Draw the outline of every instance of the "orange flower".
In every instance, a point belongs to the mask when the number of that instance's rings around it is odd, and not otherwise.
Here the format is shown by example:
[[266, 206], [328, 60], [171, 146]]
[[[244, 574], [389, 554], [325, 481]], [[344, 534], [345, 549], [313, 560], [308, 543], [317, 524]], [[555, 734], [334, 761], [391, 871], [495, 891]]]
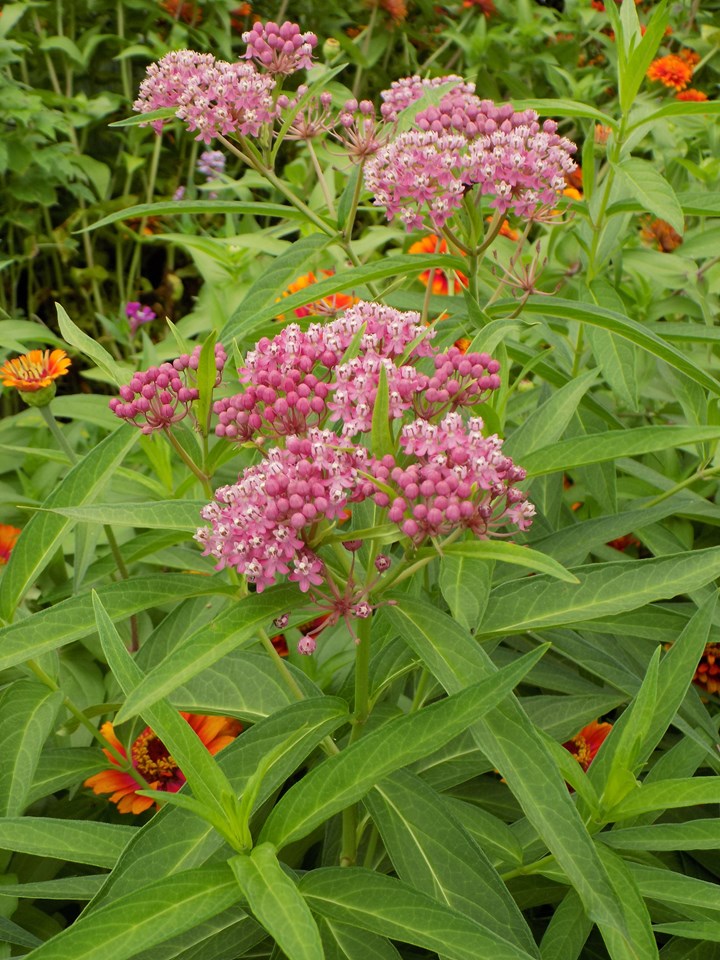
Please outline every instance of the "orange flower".
[[9, 561], [10, 555], [21, 532], [21, 530], [13, 526], [0, 524], [0, 566], [5, 565]]
[[471, 340], [467, 338], [463, 337], [455, 341], [454, 346], [460, 350], [462, 354], [466, 354], [471, 344]]
[[[294, 309], [295, 317], [302, 318], [310, 315], [317, 316], [335, 317], [339, 312], [347, 309], [359, 300], [358, 298], [342, 293], [336, 293], [323, 298], [318, 301]], [[317, 278], [314, 273], [309, 272], [291, 283], [286, 291], [282, 293], [282, 298], [286, 297], [305, 289], [309, 286], [318, 282]], [[334, 270], [322, 270], [323, 277], [327, 278], [334, 275]], [[285, 319], [284, 315], [279, 314], [276, 319], [281, 320]], [[280, 302], [280, 298], [275, 302]]]
[[703, 102], [708, 100], [707, 94], [695, 88], [687, 88], [689, 89], [677, 93], [675, 99], [679, 101], [690, 102]]
[[563, 744], [564, 748], [573, 754], [585, 772], [594, 759], [602, 744], [612, 729], [612, 724], [593, 721], [582, 729], [568, 741]]
[[574, 187], [570, 186], [565, 188], [562, 192], [562, 195], [566, 197], [577, 201], [581, 201], [583, 199], [583, 195], [581, 191]]
[[671, 252], [681, 245], [683, 241], [682, 237], [678, 234], [670, 224], [663, 220], [657, 219], [653, 219], [645, 224], [642, 229], [641, 234], [644, 241], [651, 243], [656, 243], [659, 250], [663, 252]]
[[270, 638], [273, 647], [280, 657], [286, 657], [289, 655], [289, 651], [286, 639], [284, 633], [280, 633]]
[[406, 0], [380, 0], [379, 5], [391, 18], [396, 23], [401, 23], [407, 18], [407, 7]]
[[181, 0], [163, 0], [161, 7], [177, 20], [180, 19], [192, 25], [196, 25], [200, 23], [202, 19], [202, 12], [197, 3], [198, 2], [181, 2]]
[[494, 0], [463, 0], [463, 7], [468, 8], [479, 7], [486, 18], [489, 18], [497, 12], [494, 4]]
[[[408, 252], [412, 254], [447, 253], [447, 242], [434, 234], [429, 234], [411, 245]], [[430, 271], [426, 271], [420, 274], [419, 280], [426, 285], [431, 282], [432, 293], [438, 295], [447, 295], [449, 291], [449, 281], [447, 276], [440, 268]], [[458, 293], [469, 284], [466, 276], [458, 272], [453, 285], [453, 292]]]
[[[506, 218], [502, 224], [498, 235], [505, 237], [515, 242], [517, 242], [519, 238], [519, 233], [511, 227], [509, 222]], [[491, 222], [493, 218], [490, 216], [486, 218], [486, 222]]]
[[630, 546], [641, 547], [641, 541], [632, 534], [628, 534], [612, 540], [607, 545], [621, 552], [625, 552]]
[[693, 68], [700, 62], [700, 56], [696, 51], [685, 48], [679, 51], [678, 56]]
[[693, 66], [685, 56], [670, 54], [652, 62], [646, 74], [651, 81], [659, 81], [667, 87], [680, 91], [687, 87], [693, 74]]
[[25, 354], [5, 362], [0, 369], [3, 385], [7, 387], [16, 387], [19, 391], [31, 393], [50, 386], [57, 378], [66, 374], [71, 362], [63, 349], [51, 350], [32, 350]]
[[[117, 805], [119, 812], [137, 814], [149, 809], [155, 802], [150, 798], [137, 795], [138, 789], [149, 789], [172, 793], [177, 792], [186, 782], [185, 777], [163, 743], [150, 728], [146, 727], [130, 747], [130, 759], [133, 767], [146, 782], [144, 787], [132, 774], [121, 769], [117, 761], [108, 750], [103, 750], [112, 767], [86, 779], [84, 785], [91, 788], [97, 794], [111, 794], [109, 800]], [[242, 730], [242, 723], [232, 718], [181, 713], [211, 754], [215, 754], [229, 744]], [[101, 726], [101, 733], [120, 755], [127, 758], [127, 751], [116, 736], [111, 722], [107, 722]]]
[[704, 653], [697, 668], [692, 681], [697, 685], [704, 688], [709, 694], [714, 694], [720, 691], [720, 643], [710, 643], [706, 645]]

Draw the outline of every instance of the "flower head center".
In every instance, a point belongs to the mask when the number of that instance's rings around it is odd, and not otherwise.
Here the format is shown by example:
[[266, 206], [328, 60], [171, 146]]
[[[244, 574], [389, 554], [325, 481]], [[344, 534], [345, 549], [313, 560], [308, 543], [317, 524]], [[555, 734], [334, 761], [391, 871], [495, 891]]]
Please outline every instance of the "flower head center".
[[159, 778], [177, 778], [180, 773], [177, 764], [162, 741], [147, 727], [132, 746], [132, 758], [134, 766], [143, 776], [151, 782]]

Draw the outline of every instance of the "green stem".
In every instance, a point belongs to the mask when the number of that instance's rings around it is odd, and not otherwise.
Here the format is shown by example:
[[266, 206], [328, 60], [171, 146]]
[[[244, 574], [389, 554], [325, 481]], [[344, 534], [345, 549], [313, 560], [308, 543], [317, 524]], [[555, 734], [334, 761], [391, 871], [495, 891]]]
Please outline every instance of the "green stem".
[[295, 679], [292, 675], [282, 657], [279, 655], [265, 629], [259, 629], [258, 633], [265, 649], [269, 654], [275, 666], [293, 695], [298, 700], [305, 700], [305, 695]]
[[358, 169], [356, 182], [355, 183], [344, 231], [345, 243], [350, 244], [360, 198], [363, 182], [363, 162]]
[[182, 446], [174, 435], [171, 430], [166, 429], [163, 433], [171, 445], [186, 465], [202, 484], [205, 493], [209, 500], [213, 498], [214, 492], [207, 476], [196, 464]]
[[678, 483], [642, 505], [641, 509], [646, 509], [662, 502], [691, 485], [696, 481], [710, 479], [720, 473], [720, 466], [707, 469], [702, 469], [697, 471], [683, 481]]
[[313, 145], [311, 140], [307, 139], [306, 145], [319, 183], [328, 209], [328, 213], [334, 218], [336, 217], [334, 202], [325, 176], [323, 172]]

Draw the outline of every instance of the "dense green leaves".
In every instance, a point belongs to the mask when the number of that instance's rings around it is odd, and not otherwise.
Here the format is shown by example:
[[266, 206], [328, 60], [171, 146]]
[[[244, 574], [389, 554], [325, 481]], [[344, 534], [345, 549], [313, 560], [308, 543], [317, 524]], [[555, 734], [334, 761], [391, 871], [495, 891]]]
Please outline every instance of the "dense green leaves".
[[77, 821], [35, 817], [0, 818], [0, 843], [2, 848], [40, 856], [68, 860], [74, 863], [85, 863], [103, 867], [111, 867], [136, 832], [136, 828], [88, 821]]

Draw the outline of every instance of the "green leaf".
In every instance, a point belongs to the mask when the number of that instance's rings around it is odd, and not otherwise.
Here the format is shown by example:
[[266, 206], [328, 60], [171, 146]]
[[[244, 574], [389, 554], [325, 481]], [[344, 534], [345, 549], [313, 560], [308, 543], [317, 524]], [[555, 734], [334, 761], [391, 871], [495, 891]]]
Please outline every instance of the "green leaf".
[[[601, 368], [604, 379], [630, 409], [637, 410], [639, 405], [638, 392], [642, 355], [635, 345], [611, 332], [595, 327], [590, 327], [587, 332], [593, 353]], [[596, 304], [623, 314], [625, 310], [624, 302], [613, 286], [605, 279], [596, 279], [590, 286], [588, 292]]]
[[477, 633], [484, 637], [500, 636], [557, 626], [564, 626], [636, 609], [657, 600], [670, 599], [708, 583], [720, 576], [720, 548], [711, 548], [666, 557], [582, 566], [573, 569], [580, 581], [579, 585], [562, 584], [539, 577], [502, 584], [491, 593], [485, 617]]
[[171, 877], [165, 877], [138, 888], [131, 894], [91, 914], [85, 914], [72, 925], [27, 955], [28, 960], [96, 960], [100, 956], [105, 960], [128, 960], [140, 952], [194, 927], [231, 906], [239, 899], [239, 890], [228, 865], [216, 865], [186, 871]]
[[268, 844], [262, 844], [253, 848], [249, 856], [234, 856], [229, 862], [244, 896], [247, 900], [251, 911], [273, 938], [289, 960], [324, 960], [324, 953], [318, 928], [310, 910], [295, 884], [279, 863], [273, 847]]
[[33, 948], [42, 942], [35, 935], [30, 933], [17, 924], [3, 916], [0, 916], [0, 942]]
[[0, 884], [0, 896], [34, 899], [63, 900], [89, 900], [97, 893], [105, 879], [104, 874], [76, 877], [64, 877], [60, 879], [16, 884]]
[[128, 382], [132, 374], [132, 369], [120, 366], [102, 345], [82, 331], [70, 318], [62, 305], [56, 302], [55, 304], [60, 331], [65, 341], [76, 349], [107, 374], [110, 379], [120, 386]]
[[0, 844], [2, 849], [77, 863], [83, 863], [101, 867], [112, 867], [126, 845], [137, 832], [137, 828], [89, 821], [78, 821], [37, 817], [0, 818]]
[[95, 504], [84, 507], [67, 507], [51, 508], [52, 512], [69, 518], [77, 522], [103, 524], [114, 526], [129, 526], [146, 529], [180, 530], [195, 531], [202, 522], [199, 510], [206, 505], [207, 501], [175, 500], [168, 501], [151, 501], [143, 503], [125, 503]]
[[664, 903], [685, 905], [698, 908], [704, 911], [720, 911], [720, 889], [717, 884], [701, 880], [692, 876], [687, 876], [670, 869], [664, 869], [637, 863], [629, 863], [628, 868], [642, 896]]
[[61, 691], [52, 691], [44, 684], [31, 680], [18, 680], [6, 688], [0, 700], [0, 780], [0, 817], [7, 817], [22, 814], [28, 802], [28, 797], [42, 749], [54, 726], [63, 698]]
[[636, 158], [626, 158], [616, 165], [616, 169], [626, 180], [632, 196], [640, 200], [647, 211], [666, 221], [680, 234], [684, 234], [684, 218], [681, 206], [674, 191], [668, 182], [650, 162]]
[[[34, 515], [26, 525], [12, 552], [4, 572], [0, 614], [6, 620], [12, 620], [17, 605], [27, 590], [44, 569], [73, 524], [70, 519], [46, 512], [39, 512]], [[139, 432], [128, 425], [123, 425], [97, 445], [72, 469], [42, 504], [46, 508], [77, 506], [91, 501], [110, 480], [113, 474], [135, 442]]]
[[140, 113], [108, 124], [109, 127], [128, 127], [144, 125], [149, 125], [152, 121], [170, 119], [175, 117], [176, 112], [176, 108], [172, 107], [165, 107], [144, 113]]
[[221, 214], [243, 216], [265, 216], [290, 219], [304, 219], [302, 212], [286, 205], [251, 201], [209, 200], [180, 200], [138, 204], [110, 214], [95, 223], [75, 232], [79, 233], [91, 231], [125, 220], [142, 218], [150, 216], [197, 215], [214, 215]]
[[660, 823], [631, 827], [604, 832], [598, 835], [598, 839], [615, 849], [639, 851], [643, 850], [660, 851], [713, 850], [720, 849], [720, 819], [700, 819], [681, 823]]
[[365, 869], [349, 867], [316, 869], [306, 874], [298, 886], [313, 911], [333, 921], [337, 921], [438, 953], [448, 960], [477, 960], [482, 957], [491, 957], [495, 960], [528, 960], [532, 955], [491, 933], [477, 923], [400, 881]]
[[[470, 728], [473, 737], [492, 765], [501, 773], [525, 814], [579, 894], [588, 916], [600, 926], [604, 936], [626, 933], [626, 924], [619, 899], [596, 852], [595, 847], [543, 742], [515, 699], [509, 696], [502, 704]], [[483, 678], [496, 676], [496, 668], [476, 641], [451, 619], [428, 603], [402, 596], [395, 606], [384, 607], [381, 614], [422, 659], [430, 671], [450, 693], [461, 690]], [[556, 589], [581, 589], [561, 586], [556, 584]]]
[[593, 924], [587, 917], [577, 893], [571, 889], [565, 896], [552, 915], [540, 945], [541, 960], [578, 960]]
[[[236, 825], [230, 822], [228, 834], [223, 829], [227, 814], [224, 803], [233, 800], [235, 795], [227, 778], [189, 723], [173, 708], [164, 702], [158, 702], [144, 710], [144, 717], [154, 732], [167, 747], [186, 778], [194, 794], [195, 803], [199, 802], [217, 815], [210, 820], [223, 834], [232, 836]], [[103, 650], [109, 666], [126, 695], [131, 694], [145, 676], [128, 651], [94, 590], [92, 596], [98, 631]]]
[[720, 803], [720, 777], [709, 776], [689, 779], [671, 779], [645, 784], [625, 798], [608, 813], [608, 818], [618, 822], [638, 815], [691, 806]]
[[440, 559], [439, 585], [444, 598], [450, 609], [453, 616], [462, 626], [471, 631], [475, 629], [483, 616], [491, 585], [494, 563], [483, 557], [475, 557], [450, 555], [444, 552]]
[[596, 120], [597, 122], [614, 130], [617, 129], [617, 121], [612, 117], [583, 102], [566, 99], [552, 98], [548, 99], [528, 98], [524, 99], [512, 99], [515, 110], [535, 109], [541, 116], [558, 116], [562, 118], [573, 116], [585, 117]]
[[[654, 932], [685, 938], [700, 940], [707, 940], [712, 945], [720, 944], [720, 921], [705, 920], [693, 921], [687, 921], [653, 924]], [[695, 955], [697, 960], [701, 960], [701, 953]], [[703, 957], [708, 956], [703, 950]]]
[[527, 471], [529, 477], [536, 477], [597, 463], [669, 449], [715, 439], [720, 436], [720, 426], [669, 426], [661, 425], [632, 428], [619, 431], [611, 430], [601, 433], [569, 438], [535, 451], [523, 459], [523, 466]]
[[[632, 51], [619, 75], [619, 97], [621, 110], [625, 114], [629, 112], [636, 98], [651, 62], [655, 56], [663, 39], [668, 21], [667, 0], [661, 0], [654, 8], [644, 34]], [[626, 3], [621, 11], [626, 37], [630, 32], [630, 23], [636, 41], [640, 35], [640, 28], [636, 8]]]
[[[720, 112], [720, 101], [714, 100], [709, 100], [702, 102], [686, 102], [670, 101], [649, 115], [629, 125], [627, 131], [628, 135], [646, 127], [651, 128], [659, 119], [700, 115], [710, 117]], [[683, 208], [686, 208], [681, 194], [680, 198]], [[692, 215], [688, 208], [685, 213]]]
[[400, 879], [472, 919], [500, 938], [511, 942], [531, 955], [538, 956], [534, 939], [521, 913], [504, 884], [481, 849], [455, 819], [442, 797], [415, 775], [407, 771], [399, 771], [378, 784], [365, 798], [364, 802], [380, 832], [386, 850]]
[[374, 457], [380, 459], [385, 455], [393, 453], [394, 445], [390, 424], [389, 403], [389, 392], [386, 368], [381, 363], [378, 385], [373, 409], [371, 431], [371, 451]]
[[582, 398], [590, 387], [597, 379], [596, 371], [588, 371], [554, 392], [551, 397], [530, 414], [503, 444], [503, 453], [521, 462], [531, 453], [558, 441], [571, 421]]
[[365, 735], [342, 752], [318, 765], [288, 791], [270, 813], [259, 837], [259, 842], [269, 842], [280, 848], [307, 835], [332, 815], [359, 799], [373, 786], [389, 774], [433, 752], [503, 700], [545, 652], [543, 647], [522, 657], [493, 676], [415, 713], [397, 718]]
[[[294, 772], [325, 737], [349, 720], [347, 703], [335, 697], [325, 696], [295, 703], [278, 711], [270, 717], [255, 724], [218, 754], [218, 764], [227, 776], [236, 795], [243, 795], [257, 766], [282, 743], [286, 745], [285, 756], [274, 764], [263, 780], [254, 810], [261, 806]], [[139, 831], [118, 862], [101, 893], [89, 908], [90, 912], [101, 905], [131, 892], [143, 883], [149, 874], [167, 876], [203, 863], [222, 846], [222, 839], [207, 823], [182, 810], [168, 808], [158, 814]]]
[[196, 416], [202, 435], [207, 436], [209, 430], [210, 416], [214, 389], [218, 377], [215, 356], [215, 346], [217, 339], [217, 334], [213, 330], [204, 341], [201, 350], [197, 371], [197, 388], [199, 392], [199, 396], [196, 406]]
[[[700, 370], [691, 358], [639, 323], [623, 315], [602, 307], [554, 297], [533, 296], [528, 299], [522, 309], [522, 316], [542, 316], [582, 322], [608, 330], [628, 340], [677, 369], [715, 395], [720, 394], [720, 381]], [[492, 316], [503, 316], [517, 307], [514, 301], [500, 301], [487, 309]]]
[[402, 960], [396, 948], [386, 939], [340, 922], [321, 919], [319, 926], [327, 960]]
[[[504, 562], [529, 568], [540, 573], [544, 573], [567, 583], [575, 584], [579, 582], [577, 578], [551, 557], [525, 546], [498, 540], [472, 540], [452, 543], [442, 548], [443, 555]], [[423, 556], [423, 551], [418, 552]]]
[[614, 930], [609, 936], [605, 934], [607, 947], [612, 957], [633, 957], [639, 960], [656, 960], [658, 956], [658, 948], [652, 931], [650, 915], [631, 873], [621, 857], [603, 845], [598, 845], [596, 849], [610, 877], [623, 908], [629, 934], [628, 938], [620, 937]]
[[[448, 270], [461, 271], [468, 268], [461, 258], [446, 254], [414, 255], [386, 257], [366, 265], [337, 271], [334, 275], [283, 299], [281, 304], [270, 303], [249, 316], [245, 316], [244, 301], [222, 331], [220, 337], [223, 341], [242, 336], [249, 337], [267, 321], [273, 319], [279, 310], [287, 316], [296, 308], [340, 292], [346, 292], [372, 281], [391, 277], [396, 278], [404, 275], [416, 276], [425, 271], [441, 266]], [[278, 286], [276, 293], [282, 292]]]
[[270, 626], [272, 620], [287, 611], [298, 609], [298, 591], [295, 584], [288, 583], [270, 588], [260, 593], [250, 594], [233, 606], [219, 614], [210, 624], [202, 626], [183, 641], [156, 667], [147, 674], [128, 695], [126, 703], [115, 720], [119, 723], [147, 710], [156, 701], [166, 696], [238, 647], [258, 638], [258, 630]]
[[[95, 632], [95, 621], [90, 593], [87, 593], [61, 602], [0, 630], [0, 670], [4, 670], [91, 634]], [[149, 608], [177, 602], [188, 597], [217, 594], [235, 595], [237, 589], [214, 577], [195, 577], [182, 574], [165, 574], [116, 582], [98, 589], [98, 594], [112, 620], [117, 621]]]
[[31, 786], [27, 795], [27, 803], [30, 804], [59, 790], [75, 787], [80, 781], [108, 766], [104, 757], [96, 748], [70, 747], [43, 750], [38, 760]]

